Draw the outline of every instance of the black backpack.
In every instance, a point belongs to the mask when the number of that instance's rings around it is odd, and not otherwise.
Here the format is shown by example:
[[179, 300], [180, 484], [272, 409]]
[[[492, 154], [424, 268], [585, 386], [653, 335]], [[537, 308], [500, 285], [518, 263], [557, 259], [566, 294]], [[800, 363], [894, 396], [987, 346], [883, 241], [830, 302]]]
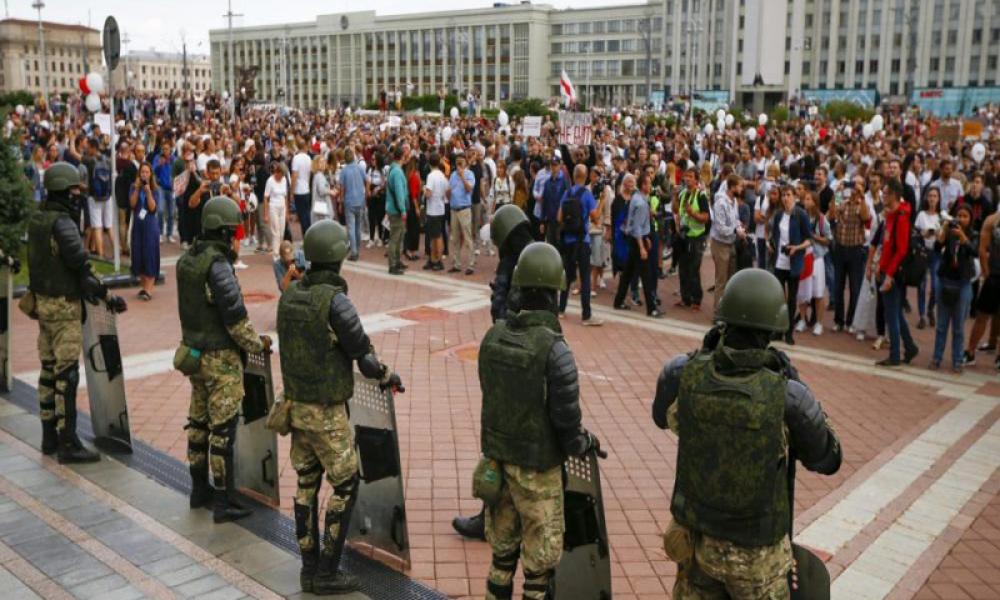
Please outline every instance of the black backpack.
[[[918, 230], [911, 228], [911, 234], [906, 254], [900, 266], [899, 275], [903, 283], [907, 286], [918, 286], [925, 278], [928, 270], [930, 258], [930, 251], [925, 244]], [[894, 233], [898, 230], [894, 228]]]
[[572, 234], [582, 235], [586, 234], [584, 226], [582, 199], [583, 194], [587, 189], [583, 186], [578, 186], [575, 191], [571, 189], [567, 196], [566, 202], [562, 203], [562, 232]]

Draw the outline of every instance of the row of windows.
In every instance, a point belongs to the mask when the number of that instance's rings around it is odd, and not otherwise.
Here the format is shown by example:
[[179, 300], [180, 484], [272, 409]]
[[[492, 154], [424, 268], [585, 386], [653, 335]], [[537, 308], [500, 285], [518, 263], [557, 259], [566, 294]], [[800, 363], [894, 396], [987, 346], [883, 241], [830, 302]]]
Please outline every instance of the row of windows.
[[[183, 83], [181, 82], [162, 80], [148, 80], [142, 79], [140, 82], [140, 89], [147, 90], [147, 89], [164, 90], [174, 90], [182, 87]], [[209, 88], [209, 84], [205, 82], [196, 81], [190, 84], [195, 91], [207, 90]]]
[[663, 25], [663, 17], [655, 17], [651, 19], [647, 17], [636, 19], [610, 20], [601, 21], [557, 24], [551, 26], [551, 35], [583, 35], [609, 33], [632, 33], [643, 30], [651, 20], [652, 30], [657, 31], [661, 30]]
[[[552, 54], [605, 53], [619, 53], [646, 52], [645, 39], [632, 38], [619, 40], [604, 40], [552, 43], [550, 50]], [[662, 48], [662, 39], [654, 36], [651, 43], [651, 52], [658, 54]]]
[[648, 67], [649, 63], [644, 59], [638, 60], [606, 60], [551, 62], [550, 76], [559, 77], [564, 69], [568, 76], [586, 77], [588, 74], [593, 77], [636, 76], [644, 76], [648, 74], [654, 76], [660, 76], [661, 63], [659, 59], [652, 59], [652, 71]]
[[[84, 51], [78, 47], [65, 47], [46, 45], [46, 54], [53, 57], [83, 57]], [[24, 54], [40, 54], [39, 45], [31, 45], [25, 44], [23, 47]], [[89, 53], [95, 55], [100, 55], [100, 48], [91, 48]]]
[[[84, 73], [84, 65], [77, 63], [68, 63], [62, 62], [56, 63], [54, 60], [51, 64], [50, 73], [77, 73], [81, 74]], [[40, 70], [39, 62], [38, 60], [30, 61], [25, 59], [24, 65], [25, 71], [33, 70], [37, 71]]]
[[[181, 67], [166, 67], [162, 66], [150, 67], [147, 71], [147, 65], [142, 65], [139, 72], [144, 75], [148, 73], [154, 75], [172, 75], [176, 76], [184, 69]], [[195, 77], [210, 77], [209, 69], [193, 68], [188, 67], [189, 73]]]

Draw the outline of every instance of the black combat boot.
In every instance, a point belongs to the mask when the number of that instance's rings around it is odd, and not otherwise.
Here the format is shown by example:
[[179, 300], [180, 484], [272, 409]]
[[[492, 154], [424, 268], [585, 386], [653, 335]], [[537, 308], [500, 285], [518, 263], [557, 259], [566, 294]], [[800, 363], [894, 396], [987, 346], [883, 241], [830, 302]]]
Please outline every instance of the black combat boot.
[[241, 505], [234, 500], [235, 492], [233, 459], [230, 444], [230, 451], [224, 462], [225, 466], [224, 487], [215, 489], [213, 509], [213, 519], [215, 523], [221, 523], [238, 520], [252, 514], [252, 510]]
[[[320, 555], [318, 568], [313, 581], [313, 593], [318, 595], [339, 594], [347, 594], [361, 589], [360, 579], [341, 570], [340, 563], [358, 490], [357, 477], [334, 487], [334, 494], [347, 498], [344, 512], [339, 515], [333, 516], [327, 513], [325, 526], [326, 530], [323, 550]], [[330, 519], [335, 519], [339, 523], [338, 536], [331, 540], [330, 529], [333, 524]]]
[[55, 418], [50, 420], [42, 421], [42, 436], [41, 449], [44, 455], [52, 455], [57, 451], [58, 445], [58, 436]]
[[[303, 592], [312, 593], [314, 588], [313, 581], [318, 568], [320, 554], [318, 528], [318, 509], [315, 504], [319, 500], [314, 498], [314, 507], [295, 503], [294, 510], [296, 533], [299, 542], [302, 565], [300, 572], [300, 585]], [[308, 549], [302, 547], [307, 545]]]
[[193, 465], [189, 466], [189, 470], [192, 480], [192, 485], [189, 504], [191, 509], [203, 508], [209, 506], [213, 500], [213, 489], [209, 481], [209, 470], [207, 464], [197, 466]]
[[76, 431], [77, 420], [76, 399], [76, 378], [68, 378], [68, 384], [64, 396], [65, 415], [63, 420], [64, 424], [62, 430], [58, 431], [57, 452], [57, 459], [60, 464], [98, 462], [101, 456], [96, 452], [86, 447], [78, 437]]
[[461, 535], [468, 538], [481, 540], [485, 540], [485, 507], [477, 514], [470, 517], [455, 517], [452, 522], [453, 528]]

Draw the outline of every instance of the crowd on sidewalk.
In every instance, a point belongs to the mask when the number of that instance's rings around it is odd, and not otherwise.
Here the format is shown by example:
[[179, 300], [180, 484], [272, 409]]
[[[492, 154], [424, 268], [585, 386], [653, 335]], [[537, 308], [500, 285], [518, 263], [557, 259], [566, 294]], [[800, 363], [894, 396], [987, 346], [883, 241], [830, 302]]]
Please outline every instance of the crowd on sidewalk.
[[[353, 261], [363, 247], [384, 249], [389, 274], [403, 275], [411, 265], [466, 276], [476, 273], [478, 256], [494, 253], [488, 230], [494, 212], [505, 204], [517, 205], [529, 217], [533, 238], [554, 244], [563, 256], [569, 287], [559, 300], [563, 312], [571, 295], [580, 297], [583, 323], [600, 324], [591, 314], [591, 297], [608, 293], [616, 310], [642, 309], [650, 318], [701, 311], [706, 286], [715, 292], [712, 310], [728, 280], [740, 269], [755, 265], [773, 271], [782, 283], [793, 322], [782, 340], [793, 345], [797, 335], [849, 334], [889, 353], [879, 365], [910, 363], [920, 352], [909, 328], [935, 328], [935, 342], [925, 364], [937, 369], [946, 363], [957, 372], [977, 361], [977, 352], [995, 351], [1000, 309], [1000, 154], [994, 140], [998, 122], [989, 108], [977, 110], [985, 143], [942, 135], [943, 122], [908, 109], [884, 110], [877, 129], [807, 113], [780, 123], [749, 117], [751, 128], [702, 126], [700, 120], [675, 122], [674, 115], [595, 113], [589, 145], [560, 144], [558, 125], [546, 116], [539, 136], [524, 136], [522, 122], [463, 116], [405, 114], [390, 120], [384, 112], [343, 109], [305, 112], [279, 107], [245, 105], [234, 119], [224, 103], [209, 97], [193, 111], [176, 111], [163, 98], [127, 95], [117, 104], [115, 165], [111, 165], [111, 139], [75, 101], [10, 111], [4, 133], [18, 147], [37, 201], [44, 201], [41, 179], [47, 166], [62, 159], [78, 167], [88, 191], [80, 222], [91, 254], [112, 259], [113, 235], [141, 284], [140, 298], [151, 300], [159, 271], [160, 245], [177, 241], [185, 248], [199, 235], [201, 208], [210, 197], [227, 194], [239, 203], [245, 219], [238, 236], [245, 251], [272, 255], [279, 288], [301, 275], [304, 261], [293, 245], [313, 221], [335, 218], [347, 227]], [[679, 298], [665, 305], [659, 281], [674, 275], [679, 279]], [[702, 263], [710, 259], [714, 280], [703, 282]]]

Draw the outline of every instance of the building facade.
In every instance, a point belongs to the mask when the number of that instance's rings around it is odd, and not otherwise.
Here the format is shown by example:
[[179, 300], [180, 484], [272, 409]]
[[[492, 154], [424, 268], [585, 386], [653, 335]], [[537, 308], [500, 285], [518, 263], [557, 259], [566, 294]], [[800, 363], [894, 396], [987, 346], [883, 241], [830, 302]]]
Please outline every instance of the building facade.
[[43, 59], [40, 42], [38, 21], [17, 19], [0, 19], [0, 91], [6, 92], [23, 90], [35, 93], [42, 93], [47, 80], [48, 93], [70, 92], [78, 88], [78, 80], [92, 70], [102, 68], [101, 31], [82, 26], [42, 21], [46, 54]]
[[382, 16], [370, 11], [319, 16], [309, 22], [210, 31], [212, 87], [227, 90], [243, 68], [257, 68], [254, 84], [256, 99], [312, 108], [372, 101], [382, 92], [399, 90], [408, 95], [477, 89], [486, 103], [516, 98], [558, 96], [560, 75], [565, 69], [585, 103], [603, 106], [643, 103], [649, 98], [716, 90], [742, 106], [769, 104], [813, 90], [875, 90], [883, 96], [901, 95], [913, 87], [994, 86], [1000, 79], [1000, 3], [995, 0], [652, 0], [642, 4], [559, 10], [543, 4], [497, 4], [493, 8]]
[[[118, 68], [114, 71], [114, 85], [117, 90], [129, 87], [138, 92], [143, 93], [165, 94], [184, 89], [185, 78], [184, 74], [185, 60], [183, 54], [152, 51], [134, 51], [121, 57]], [[205, 55], [196, 55], [188, 54], [187, 59], [187, 79], [188, 89], [197, 96], [203, 94], [211, 88], [212, 83], [210, 58]]]

